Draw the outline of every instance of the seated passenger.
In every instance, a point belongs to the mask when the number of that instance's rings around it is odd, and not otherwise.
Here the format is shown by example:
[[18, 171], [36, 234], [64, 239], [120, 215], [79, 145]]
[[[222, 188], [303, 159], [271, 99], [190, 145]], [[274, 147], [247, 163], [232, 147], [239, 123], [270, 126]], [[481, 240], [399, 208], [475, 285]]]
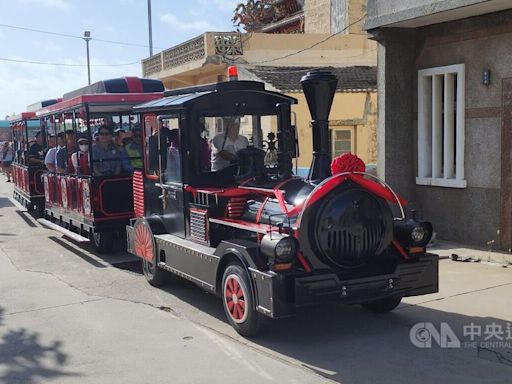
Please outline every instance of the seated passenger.
[[142, 168], [142, 162], [141, 155], [142, 151], [141, 142], [141, 132], [139, 128], [134, 128], [131, 139], [125, 146], [125, 150], [128, 155], [132, 168]]
[[117, 128], [114, 132], [114, 143], [116, 148], [119, 152], [120, 157], [121, 161], [121, 173], [133, 173], [133, 167], [130, 161], [130, 157], [127, 152], [125, 146], [125, 138], [128, 138], [126, 133], [122, 128]]
[[66, 142], [64, 146], [59, 148], [56, 153], [56, 169], [58, 173], [74, 173], [74, 169], [72, 169], [71, 158], [71, 154], [77, 151], [75, 138], [75, 134], [73, 130], [67, 130], [65, 133]]
[[46, 154], [44, 162], [47, 168], [51, 172], [56, 172], [56, 153], [60, 148], [65, 146], [65, 134], [62, 132], [55, 136], [50, 136], [49, 141], [50, 148]]
[[29, 163], [34, 165], [41, 164], [43, 159], [42, 158], [43, 151], [42, 142], [42, 136], [41, 131], [37, 131], [35, 135], [35, 141], [30, 145], [29, 152]]
[[109, 126], [105, 125], [101, 125], [99, 129], [99, 142], [92, 147], [93, 167], [93, 174], [96, 176], [107, 176], [118, 175], [121, 170], [121, 157], [118, 150], [112, 141], [112, 132]]
[[124, 139], [126, 131], [120, 128], [117, 128], [114, 132], [114, 142], [116, 146], [119, 149], [123, 149], [124, 147], [123, 139]]
[[217, 135], [213, 139], [211, 145], [211, 170], [214, 172], [219, 171], [230, 165], [232, 161], [236, 161], [237, 158], [236, 153], [242, 149], [246, 148], [249, 144], [248, 139], [244, 136], [239, 134], [240, 128], [240, 119], [237, 117], [225, 117], [224, 122], [225, 132]]
[[72, 154], [71, 159], [72, 164], [75, 171], [77, 175], [90, 175], [89, 162], [89, 139], [86, 137], [82, 137], [78, 139], [79, 151]]

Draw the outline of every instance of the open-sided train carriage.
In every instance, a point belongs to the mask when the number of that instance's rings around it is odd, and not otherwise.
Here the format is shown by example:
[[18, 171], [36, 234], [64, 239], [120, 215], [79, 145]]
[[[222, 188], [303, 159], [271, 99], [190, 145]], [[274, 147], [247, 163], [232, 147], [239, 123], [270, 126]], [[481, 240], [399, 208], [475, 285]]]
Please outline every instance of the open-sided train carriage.
[[[101, 127], [107, 127], [110, 132], [121, 129], [128, 137], [140, 124], [138, 117], [131, 111], [134, 105], [163, 97], [163, 85], [159, 80], [142, 79], [130, 77], [102, 81], [64, 95], [61, 102], [39, 110], [37, 114], [47, 128], [46, 133], [47, 137], [56, 137], [57, 144], [66, 149], [66, 163], [61, 170], [57, 165], [55, 172], [47, 170], [43, 176], [45, 206], [44, 217], [40, 221], [47, 226], [65, 233], [79, 241], [87, 241], [91, 239], [99, 252], [110, 252], [116, 234], [124, 234], [124, 227], [133, 216], [132, 181], [133, 169], [140, 166], [140, 154], [125, 151], [121, 157], [119, 148], [112, 143], [112, 155], [105, 158], [95, 158], [94, 147], [101, 144], [94, 142], [93, 134]], [[116, 170], [108, 173], [99, 171], [109, 164], [116, 164]], [[85, 153], [78, 149], [82, 139], [87, 141], [88, 148]], [[76, 153], [76, 161], [80, 164], [74, 167], [72, 163], [72, 153]], [[132, 137], [133, 142], [138, 145], [138, 138]], [[108, 154], [110, 149], [103, 151]]]
[[291, 122], [291, 104], [297, 102], [293, 98], [263, 89], [265, 84], [249, 81], [234, 81], [171, 91], [164, 98], [135, 107], [135, 111], [141, 112], [144, 125], [145, 167], [134, 175], [134, 200], [136, 217], [127, 228], [128, 250], [142, 259], [143, 272], [151, 285], [160, 285], [170, 277], [168, 271], [179, 275], [220, 296], [229, 322], [240, 334], [249, 335], [257, 332], [260, 314], [275, 318], [292, 315], [296, 307], [331, 300], [351, 304], [359, 303], [370, 310], [383, 312], [394, 309], [403, 297], [437, 292], [438, 286], [438, 258], [425, 250], [433, 229], [429, 223], [405, 217], [403, 206], [405, 202], [386, 184], [365, 173], [364, 163], [354, 155], [346, 155], [331, 162], [328, 119], [337, 81], [331, 73], [319, 71], [309, 73], [302, 82], [312, 117], [314, 159], [307, 179], [293, 176], [292, 159], [297, 155], [296, 134]]
[[44, 210], [44, 192], [42, 179], [42, 175], [45, 169], [43, 161], [45, 144], [44, 127], [40, 127], [40, 121], [34, 110], [54, 104], [59, 100], [56, 99], [52, 100], [47, 100], [31, 105], [26, 109], [30, 110], [9, 118], [12, 132], [14, 157], [12, 164], [12, 171], [14, 186], [13, 198], [30, 211], [36, 209], [40, 215]]

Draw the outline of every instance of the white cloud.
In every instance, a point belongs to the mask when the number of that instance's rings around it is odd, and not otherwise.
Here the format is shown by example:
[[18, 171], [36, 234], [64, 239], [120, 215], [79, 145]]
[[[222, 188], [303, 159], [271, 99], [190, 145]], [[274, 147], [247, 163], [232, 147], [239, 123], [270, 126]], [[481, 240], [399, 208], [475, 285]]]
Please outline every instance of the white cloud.
[[212, 24], [205, 20], [200, 20], [188, 21], [178, 19], [176, 16], [170, 13], [167, 13], [160, 16], [160, 20], [165, 23], [176, 29], [184, 31], [195, 31], [204, 32], [213, 31], [217, 31], [221, 30], [221, 28]]
[[70, 3], [66, 0], [19, 0], [21, 4], [37, 5], [42, 6], [48, 8], [64, 10], [66, 10], [70, 8]]

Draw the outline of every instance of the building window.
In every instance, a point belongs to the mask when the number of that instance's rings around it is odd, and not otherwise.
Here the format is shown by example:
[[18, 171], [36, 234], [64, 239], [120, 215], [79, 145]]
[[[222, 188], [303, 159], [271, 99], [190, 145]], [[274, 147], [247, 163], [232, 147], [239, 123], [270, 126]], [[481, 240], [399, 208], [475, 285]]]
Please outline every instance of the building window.
[[353, 133], [352, 129], [334, 129], [332, 132], [332, 156], [333, 158], [345, 153], [354, 153], [354, 146]]
[[465, 188], [467, 183], [464, 177], [465, 103], [465, 64], [437, 67], [418, 71], [418, 176], [416, 180], [416, 184], [446, 187]]

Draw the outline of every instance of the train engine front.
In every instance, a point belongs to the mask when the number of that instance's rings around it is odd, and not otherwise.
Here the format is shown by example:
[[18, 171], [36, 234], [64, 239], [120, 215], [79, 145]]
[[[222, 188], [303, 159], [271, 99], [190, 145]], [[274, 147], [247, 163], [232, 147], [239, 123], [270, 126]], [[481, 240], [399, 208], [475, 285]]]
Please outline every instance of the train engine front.
[[[403, 297], [432, 293], [438, 291], [438, 257], [425, 251], [433, 231], [431, 224], [405, 215], [406, 201], [381, 180], [365, 172], [365, 164], [356, 156], [348, 153], [332, 160], [328, 119], [338, 79], [328, 71], [310, 71], [301, 81], [312, 117], [313, 157], [308, 177], [293, 176], [292, 159], [297, 156], [296, 134], [291, 121], [291, 106], [296, 100], [280, 93], [265, 90], [263, 82], [233, 81], [174, 91], [162, 100], [137, 107], [146, 117], [148, 156], [145, 173], [139, 171], [134, 180], [134, 205], [143, 208], [127, 230], [128, 250], [141, 257], [146, 278], [153, 286], [163, 284], [167, 278], [166, 271], [183, 277], [220, 296], [229, 322], [240, 334], [248, 336], [257, 332], [260, 314], [273, 318], [290, 316], [301, 306], [330, 301], [362, 305], [369, 310], [383, 312], [394, 309]], [[236, 141], [240, 126], [233, 123], [242, 117], [251, 127], [251, 144], [230, 154], [228, 165], [221, 170], [203, 166], [201, 148], [209, 147], [200, 135], [205, 122], [220, 118], [227, 123], [226, 129], [215, 137], [220, 138], [218, 157], [233, 130]], [[170, 145], [162, 140], [164, 129], [151, 129], [166, 119], [175, 124], [172, 131], [181, 136]], [[267, 147], [263, 147], [263, 116], [268, 124]]]
[[[371, 311], [384, 312], [394, 309], [403, 297], [432, 293], [438, 291], [438, 257], [425, 251], [432, 234], [432, 224], [405, 215], [406, 201], [375, 176], [366, 173], [364, 164], [356, 155], [346, 154], [332, 160], [330, 153], [328, 118], [337, 83], [337, 78], [327, 71], [313, 71], [301, 79], [312, 117], [313, 139], [313, 158], [308, 178], [303, 179], [294, 177], [280, 181], [274, 188], [274, 198], [249, 201], [243, 219], [260, 224], [268, 224], [273, 230], [261, 237], [260, 252], [267, 257], [269, 267], [274, 273], [262, 274], [260, 281], [254, 272], [260, 305], [273, 317], [285, 316], [293, 311], [293, 307], [331, 300], [352, 304], [360, 304]], [[268, 291], [272, 292], [272, 299], [265, 302]]]

